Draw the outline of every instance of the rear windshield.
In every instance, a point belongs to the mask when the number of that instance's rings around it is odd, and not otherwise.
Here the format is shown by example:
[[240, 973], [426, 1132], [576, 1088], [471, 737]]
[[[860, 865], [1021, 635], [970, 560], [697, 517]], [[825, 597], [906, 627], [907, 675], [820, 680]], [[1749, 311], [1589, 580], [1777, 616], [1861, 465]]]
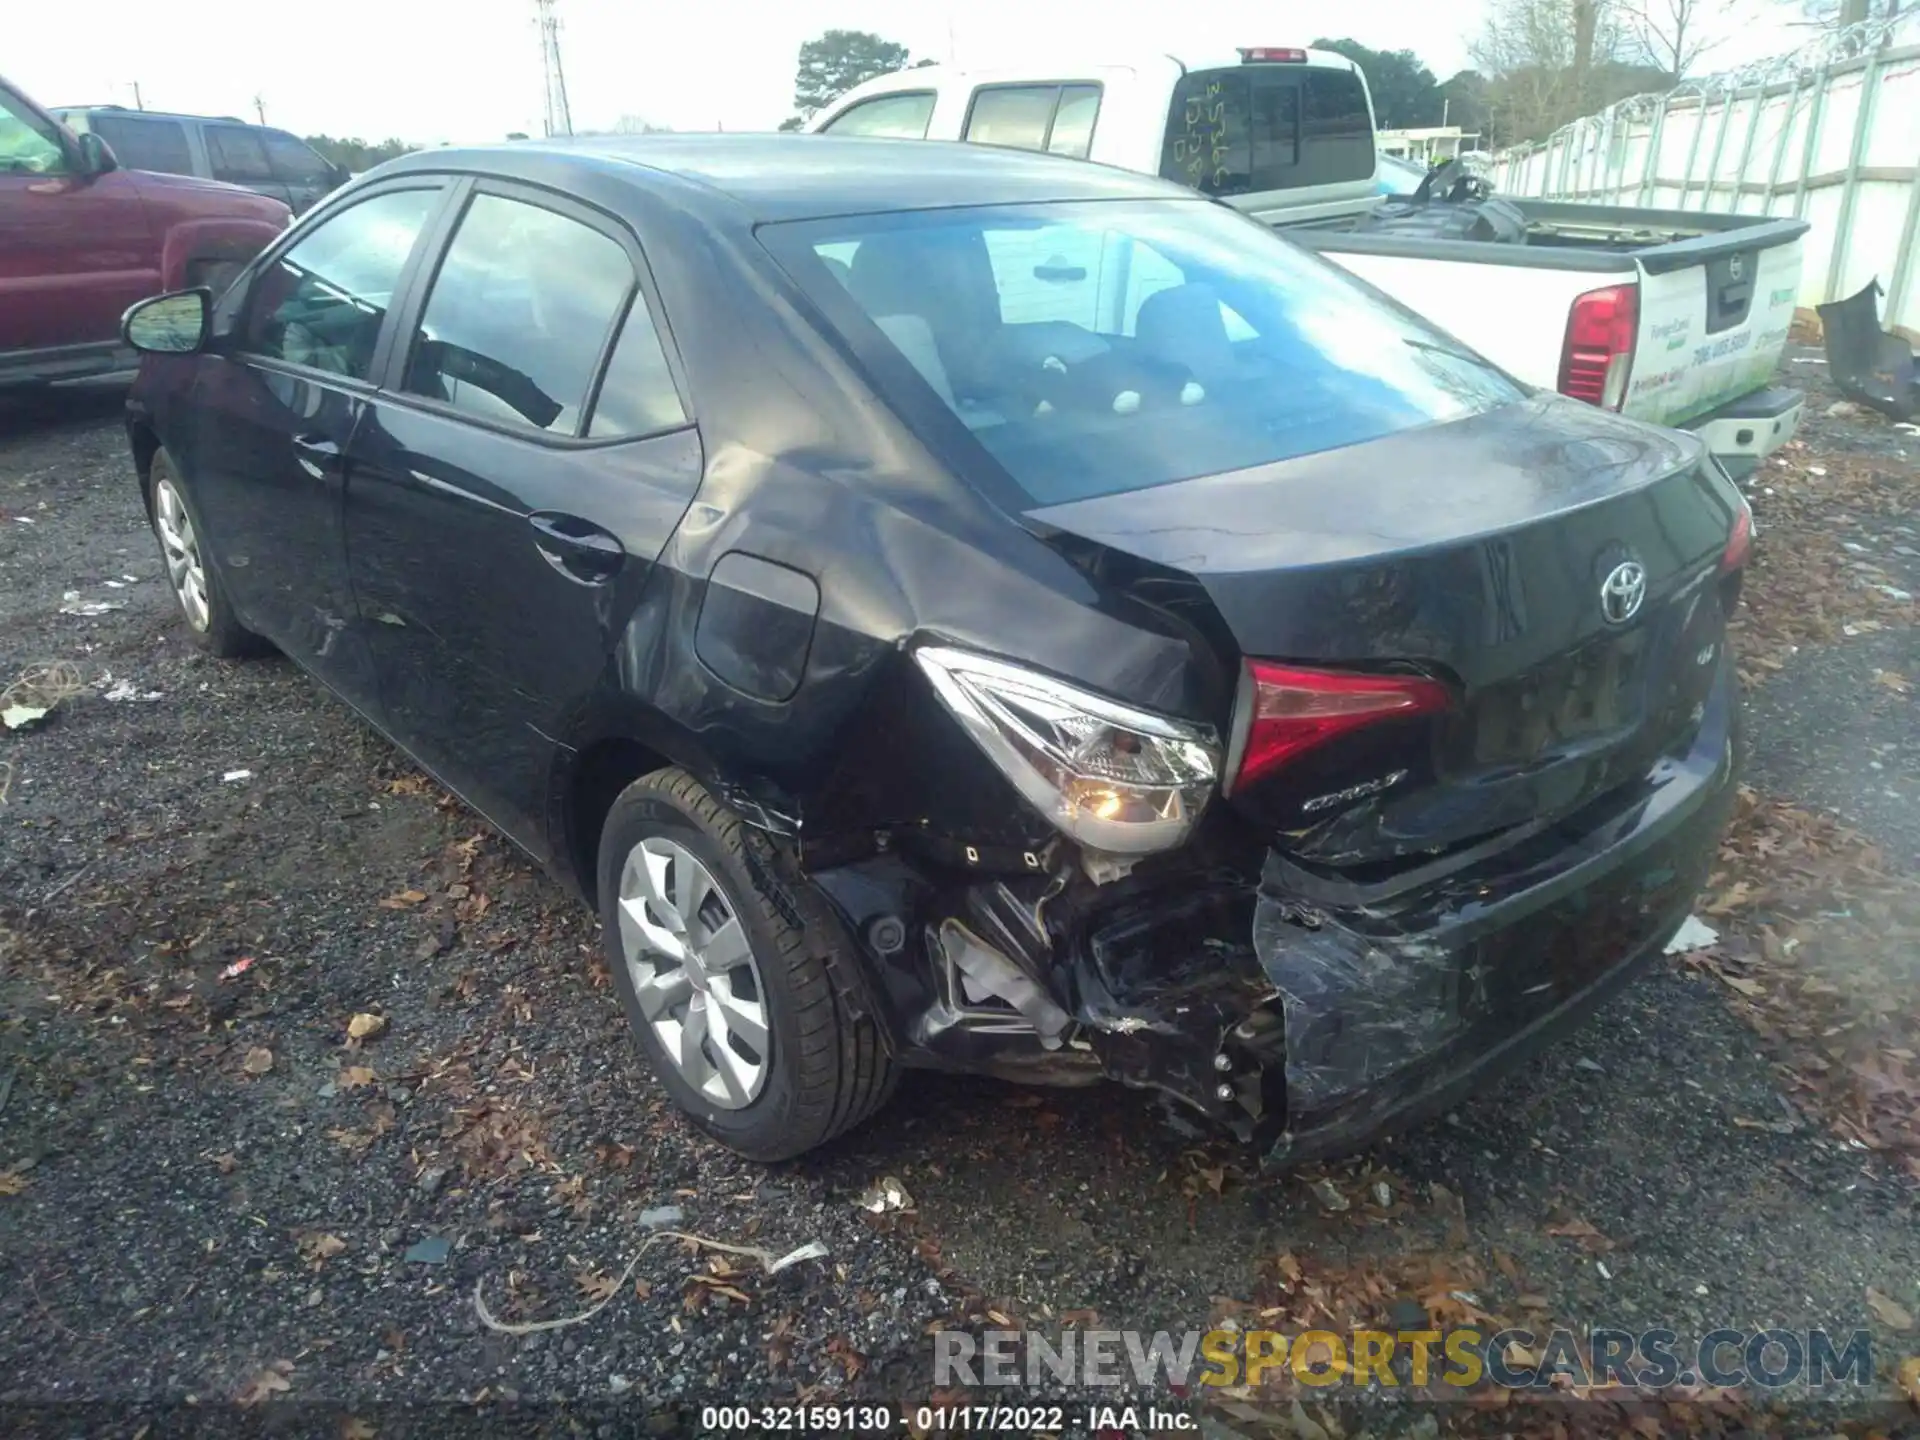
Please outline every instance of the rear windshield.
[[1279, 64], [1257, 64], [1189, 72], [1175, 85], [1164, 142], [1161, 174], [1211, 195], [1236, 195], [1367, 180], [1375, 171], [1375, 137], [1364, 85], [1355, 71]]
[[1330, 265], [1228, 208], [1172, 199], [979, 207], [762, 226], [761, 238], [866, 358], [881, 392], [909, 422], [986, 451], [1034, 507], [1128, 491], [1344, 446], [1510, 404], [1524, 393], [1509, 377]]

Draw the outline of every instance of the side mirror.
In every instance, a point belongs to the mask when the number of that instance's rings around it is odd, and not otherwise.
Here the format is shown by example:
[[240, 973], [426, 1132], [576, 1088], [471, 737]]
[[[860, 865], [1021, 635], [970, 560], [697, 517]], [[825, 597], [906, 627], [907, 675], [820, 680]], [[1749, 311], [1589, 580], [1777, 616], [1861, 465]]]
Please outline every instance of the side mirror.
[[192, 354], [204, 349], [210, 326], [211, 290], [201, 287], [149, 298], [133, 305], [124, 313], [121, 329], [124, 341], [137, 352], [155, 354]]
[[119, 168], [117, 160], [107, 143], [98, 134], [87, 132], [78, 135], [78, 170], [81, 175], [89, 178], [108, 173]]

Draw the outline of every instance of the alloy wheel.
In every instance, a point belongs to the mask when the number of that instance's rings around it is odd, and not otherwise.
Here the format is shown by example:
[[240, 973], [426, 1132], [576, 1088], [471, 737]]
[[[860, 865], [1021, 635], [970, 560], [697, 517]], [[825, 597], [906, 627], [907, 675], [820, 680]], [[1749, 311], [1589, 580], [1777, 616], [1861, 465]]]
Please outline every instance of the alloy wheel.
[[205, 571], [196, 532], [183, 500], [171, 478], [162, 476], [156, 483], [154, 496], [155, 528], [161, 545], [170, 583], [189, 623], [195, 631], [206, 632], [210, 619]]
[[631, 849], [622, 868], [619, 897], [620, 944], [642, 1015], [653, 1029], [666, 1056], [689, 1086], [719, 1109], [742, 1109], [758, 1097], [767, 1079], [770, 1044], [764, 985], [738, 908], [706, 866], [684, 846], [670, 839], [650, 836]]

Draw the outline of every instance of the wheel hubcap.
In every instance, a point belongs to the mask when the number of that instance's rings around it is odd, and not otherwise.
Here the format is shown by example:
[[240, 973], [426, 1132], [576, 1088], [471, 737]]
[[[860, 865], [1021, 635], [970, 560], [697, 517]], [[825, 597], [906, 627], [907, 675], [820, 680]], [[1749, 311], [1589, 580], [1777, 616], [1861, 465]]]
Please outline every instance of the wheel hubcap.
[[197, 631], [205, 631], [210, 620], [205, 575], [196, 533], [182, 498], [170, 478], [161, 478], [155, 487], [155, 528], [161, 545], [170, 583], [189, 623]]
[[756, 1100], [766, 1081], [770, 1043], [762, 978], [737, 909], [707, 867], [688, 850], [672, 840], [655, 837], [641, 841], [627, 856], [620, 881], [619, 922], [622, 953], [643, 1015], [679, 1075], [713, 1105], [723, 1109], [740, 1109]]

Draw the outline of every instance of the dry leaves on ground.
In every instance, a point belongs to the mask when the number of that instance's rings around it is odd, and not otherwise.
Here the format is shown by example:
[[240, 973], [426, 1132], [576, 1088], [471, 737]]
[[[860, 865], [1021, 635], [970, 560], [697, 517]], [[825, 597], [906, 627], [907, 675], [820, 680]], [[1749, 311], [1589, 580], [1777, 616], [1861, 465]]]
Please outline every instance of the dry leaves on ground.
[[253, 1406], [291, 1389], [290, 1377], [294, 1369], [292, 1362], [285, 1360], [276, 1360], [259, 1370], [242, 1385], [234, 1397], [235, 1403], [242, 1407]]

